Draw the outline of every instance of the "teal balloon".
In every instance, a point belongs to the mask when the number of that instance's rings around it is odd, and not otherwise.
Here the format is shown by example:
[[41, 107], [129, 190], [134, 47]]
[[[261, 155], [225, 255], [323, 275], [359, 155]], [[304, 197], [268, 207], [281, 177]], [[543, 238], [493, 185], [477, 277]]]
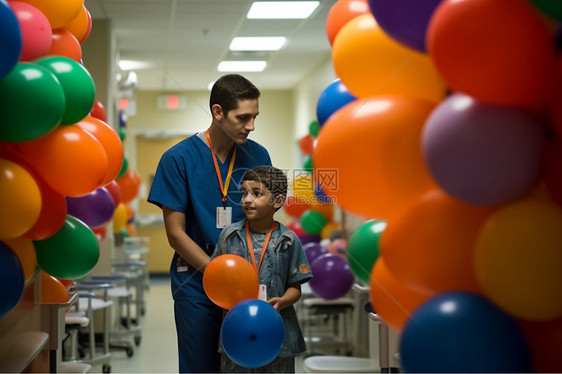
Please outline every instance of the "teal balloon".
[[531, 0], [531, 2], [535, 4], [535, 6], [539, 8], [541, 12], [558, 21], [562, 21], [562, 5], [560, 0]]
[[64, 279], [78, 279], [89, 273], [97, 263], [100, 255], [99, 244], [95, 234], [85, 223], [70, 215], [67, 215], [65, 222], [61, 228], [52, 236], [43, 240], [33, 241], [36, 250], [37, 262], [42, 269], [47, 273], [53, 276]]
[[313, 235], [320, 234], [322, 230], [327, 223], [327, 218], [321, 213], [317, 211], [311, 210], [309, 209], [302, 213], [300, 220], [302, 229], [308, 234]]
[[308, 156], [303, 163], [303, 169], [308, 172], [312, 173], [314, 171], [312, 157]]
[[34, 63], [22, 62], [16, 65], [5, 77], [0, 80], [0, 116], [2, 124], [0, 126], [0, 141], [11, 142], [24, 142], [34, 140], [43, 136], [50, 132], [60, 123], [65, 111], [65, 96], [60, 82], [48, 69]]
[[309, 133], [312, 137], [316, 138], [318, 135], [321, 127], [318, 121], [314, 121], [309, 124]]
[[33, 61], [49, 70], [57, 77], [60, 82], [65, 95], [65, 111], [60, 123], [63, 125], [70, 125], [78, 122], [88, 115], [93, 106], [95, 99], [95, 87], [94, 82], [90, 74], [82, 64], [70, 58], [62, 56], [44, 56]]
[[125, 127], [120, 127], [118, 130], [118, 134], [122, 142], [125, 141], [126, 137], [126, 132], [127, 132]]
[[355, 276], [365, 283], [369, 285], [371, 272], [374, 265], [380, 255], [379, 240], [386, 227], [386, 222], [378, 220], [369, 220], [358, 227], [348, 239], [347, 252], [348, 262], [351, 270]]

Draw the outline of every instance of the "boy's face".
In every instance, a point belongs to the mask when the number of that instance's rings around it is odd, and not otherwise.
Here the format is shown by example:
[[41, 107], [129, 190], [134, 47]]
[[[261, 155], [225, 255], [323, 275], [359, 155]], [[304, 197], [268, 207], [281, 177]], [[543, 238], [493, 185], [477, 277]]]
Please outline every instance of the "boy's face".
[[249, 220], [254, 221], [271, 218], [275, 212], [282, 204], [279, 199], [275, 199], [272, 194], [263, 183], [249, 180], [250, 181], [243, 181], [241, 189], [242, 191], [242, 199], [241, 201], [244, 213], [245, 213]]
[[259, 103], [258, 99], [250, 99], [246, 100], [242, 100], [238, 102], [238, 108], [230, 110], [225, 116], [221, 108], [218, 114], [220, 118], [215, 117], [218, 121], [225, 134], [237, 144], [242, 144], [246, 143], [248, 135], [255, 129], [254, 123], [255, 119], [259, 113]]

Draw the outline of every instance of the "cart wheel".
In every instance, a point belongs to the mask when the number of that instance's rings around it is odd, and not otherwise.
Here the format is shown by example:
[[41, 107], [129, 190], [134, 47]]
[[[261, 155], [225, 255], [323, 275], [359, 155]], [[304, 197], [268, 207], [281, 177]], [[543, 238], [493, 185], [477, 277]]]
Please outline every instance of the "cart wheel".
[[139, 336], [135, 336], [134, 339], [135, 345], [138, 346], [140, 345], [141, 341], [141, 337]]
[[103, 374], [104, 373], [110, 373], [111, 371], [111, 366], [107, 364], [104, 364], [102, 367]]
[[134, 354], [134, 350], [132, 348], [128, 347], [126, 350], [127, 357], [132, 357]]

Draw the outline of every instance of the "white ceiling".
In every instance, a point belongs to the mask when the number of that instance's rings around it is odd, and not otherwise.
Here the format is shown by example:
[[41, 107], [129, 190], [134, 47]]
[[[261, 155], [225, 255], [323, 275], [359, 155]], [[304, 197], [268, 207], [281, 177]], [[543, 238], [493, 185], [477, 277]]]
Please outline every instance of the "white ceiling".
[[[328, 13], [337, 0], [320, 0], [320, 5], [308, 20], [259, 20], [245, 19], [253, 0], [86, 0], [84, 4], [94, 19], [111, 19], [115, 30], [118, 52], [121, 59], [145, 60], [153, 65], [150, 69], [135, 70], [139, 78], [139, 90], [197, 90], [206, 89], [208, 84], [223, 74], [217, 71], [217, 64], [224, 59], [236, 60], [265, 59], [269, 64], [262, 73], [241, 73], [262, 89], [291, 89], [304, 77], [330, 57], [331, 48], [326, 33], [326, 21]], [[273, 52], [230, 52], [228, 48], [234, 36], [285, 36], [290, 39], [282, 50]]]

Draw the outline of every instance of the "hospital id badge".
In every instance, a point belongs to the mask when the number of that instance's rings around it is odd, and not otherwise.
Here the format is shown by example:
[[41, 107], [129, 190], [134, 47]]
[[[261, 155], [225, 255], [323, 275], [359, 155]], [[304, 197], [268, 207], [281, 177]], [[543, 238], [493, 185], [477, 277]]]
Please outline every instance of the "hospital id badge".
[[232, 218], [232, 207], [217, 207], [216, 210], [216, 227], [220, 229], [224, 228], [231, 224]]
[[258, 299], [267, 302], [267, 292], [266, 285], [264, 284], [260, 284], [259, 286]]

